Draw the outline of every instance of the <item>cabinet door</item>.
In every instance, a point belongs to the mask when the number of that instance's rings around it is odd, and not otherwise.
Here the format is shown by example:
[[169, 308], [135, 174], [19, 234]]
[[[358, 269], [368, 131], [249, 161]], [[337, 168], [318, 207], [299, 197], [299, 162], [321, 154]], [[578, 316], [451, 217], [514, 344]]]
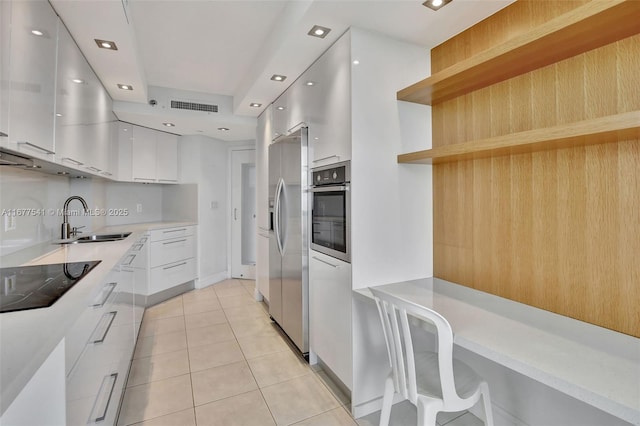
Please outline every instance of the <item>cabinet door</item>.
[[143, 182], [154, 182], [157, 176], [156, 161], [157, 154], [156, 145], [156, 136], [157, 132], [151, 129], [138, 126], [134, 126], [133, 132], [134, 136], [132, 147], [132, 176], [134, 181]]
[[351, 265], [331, 257], [312, 250], [310, 258], [309, 322], [310, 326], [310, 351], [314, 352], [337, 376], [348, 388], [352, 388], [351, 297]]
[[178, 139], [177, 135], [163, 132], [157, 132], [157, 180], [161, 183], [177, 183], [178, 179]]
[[86, 164], [84, 144], [88, 135], [85, 135], [85, 126], [89, 119], [86, 109], [86, 103], [89, 98], [87, 93], [89, 86], [89, 74], [93, 73], [70, 34], [64, 25], [60, 24], [59, 28], [57, 69], [56, 78], [56, 106], [55, 131], [56, 161], [69, 167], [83, 169]]
[[132, 171], [133, 169], [133, 151], [134, 129], [134, 125], [123, 122], [117, 122], [116, 134], [117, 168], [116, 172], [117, 180], [128, 182], [133, 181]]
[[4, 146], [8, 146], [9, 118], [9, 104], [10, 94], [8, 81], [10, 77], [10, 63], [11, 33], [10, 29], [11, 17], [11, 2], [3, 1], [0, 4], [0, 145]]
[[305, 86], [304, 94], [306, 111], [305, 115], [309, 130], [309, 138], [311, 167], [315, 167], [351, 159], [351, 73], [350, 50], [350, 37], [343, 36], [305, 72], [301, 78], [305, 83], [309, 81], [313, 82], [313, 86]]
[[284, 92], [273, 104], [272, 123], [272, 135], [271, 140], [274, 140], [281, 136], [286, 134], [287, 130], [288, 98], [288, 92]]
[[306, 123], [306, 116], [308, 101], [307, 96], [311, 87], [306, 84], [312, 80], [308, 80], [304, 75], [297, 79], [287, 91], [286, 127], [286, 134], [289, 134], [293, 130], [300, 126], [302, 123]]
[[58, 25], [58, 18], [48, 2], [40, 1], [16, 1], [11, 4], [10, 77], [9, 143], [11, 147], [29, 155], [51, 160], [54, 152], [54, 116], [56, 69], [56, 56]]

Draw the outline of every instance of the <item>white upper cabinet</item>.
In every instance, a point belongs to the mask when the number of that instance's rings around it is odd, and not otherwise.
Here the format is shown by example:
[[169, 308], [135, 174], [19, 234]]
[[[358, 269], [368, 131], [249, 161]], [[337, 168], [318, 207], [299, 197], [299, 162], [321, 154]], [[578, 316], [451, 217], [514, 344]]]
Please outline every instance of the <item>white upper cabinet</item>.
[[178, 165], [177, 161], [178, 153], [178, 139], [177, 135], [163, 132], [157, 132], [157, 136], [156, 140], [157, 158], [156, 157], [157, 179], [159, 183], [177, 183], [178, 179]]
[[[19, 1], [11, 3], [11, 19], [9, 81], [9, 109], [8, 146], [26, 154], [53, 161], [54, 145], [54, 119], [56, 68], [56, 54], [58, 31], [58, 18], [47, 1]], [[3, 61], [5, 54], [4, 39], [3, 41]], [[3, 38], [6, 31], [3, 27]]]
[[117, 166], [115, 175], [117, 180], [127, 182], [133, 180], [132, 171], [132, 160], [134, 132], [133, 131], [134, 125], [123, 122], [117, 122], [115, 125], [116, 136], [117, 142], [115, 147], [115, 151], [113, 155], [117, 158], [116, 162]]
[[11, 33], [10, 29], [11, 17], [11, 2], [3, 1], [0, 4], [0, 145], [5, 146], [8, 144], [9, 120], [9, 100], [10, 96], [8, 83], [10, 74], [10, 51]]
[[156, 163], [157, 151], [156, 136], [158, 132], [148, 128], [138, 126], [134, 126], [133, 132], [132, 157], [132, 176], [134, 181], [143, 182], [155, 182], [157, 172]]
[[[351, 159], [351, 71], [350, 38], [348, 34], [341, 38], [306, 71], [301, 78], [305, 84], [305, 106], [307, 110], [306, 119], [309, 129], [309, 141], [311, 156], [310, 166], [315, 167]], [[306, 86], [306, 82], [312, 82], [313, 86]]]
[[178, 139], [177, 135], [125, 123], [119, 123], [118, 132], [118, 162], [117, 179], [121, 181], [127, 181], [153, 183], [178, 183]]
[[112, 168], [110, 149], [112, 128], [111, 123], [114, 119], [112, 112], [112, 100], [89, 65], [64, 25], [60, 22], [59, 33], [57, 69], [55, 135], [56, 161], [67, 166], [110, 177]]
[[288, 107], [288, 103], [289, 91], [285, 91], [273, 104], [272, 119], [271, 139], [274, 140], [283, 135], [286, 135], [287, 131], [288, 118], [287, 116], [289, 112]]

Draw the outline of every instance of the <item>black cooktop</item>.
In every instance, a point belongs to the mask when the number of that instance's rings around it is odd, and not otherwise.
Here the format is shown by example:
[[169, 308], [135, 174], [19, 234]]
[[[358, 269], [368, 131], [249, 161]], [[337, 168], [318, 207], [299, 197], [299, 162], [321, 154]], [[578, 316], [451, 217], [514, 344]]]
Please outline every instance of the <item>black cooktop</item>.
[[0, 313], [48, 307], [54, 304], [58, 299], [102, 261], [92, 261], [41, 265], [0, 268]]

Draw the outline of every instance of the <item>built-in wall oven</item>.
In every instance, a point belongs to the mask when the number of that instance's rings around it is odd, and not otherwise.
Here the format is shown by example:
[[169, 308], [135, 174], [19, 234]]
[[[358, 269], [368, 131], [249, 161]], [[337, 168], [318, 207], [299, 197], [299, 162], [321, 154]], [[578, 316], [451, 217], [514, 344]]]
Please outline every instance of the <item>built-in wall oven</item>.
[[312, 180], [311, 184], [312, 204], [311, 225], [312, 229], [311, 238], [311, 249], [347, 262], [351, 262], [350, 246], [350, 162], [346, 161], [312, 169]]

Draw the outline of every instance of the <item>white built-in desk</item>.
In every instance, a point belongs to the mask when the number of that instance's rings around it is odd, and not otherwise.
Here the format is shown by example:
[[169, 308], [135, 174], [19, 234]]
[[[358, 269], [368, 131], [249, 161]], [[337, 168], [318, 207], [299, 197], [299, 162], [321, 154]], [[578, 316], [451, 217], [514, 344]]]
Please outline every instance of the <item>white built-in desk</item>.
[[[640, 339], [566, 317], [435, 278], [426, 278], [376, 287], [402, 298], [437, 311], [449, 321], [455, 334], [454, 341], [457, 345], [591, 405], [635, 425], [640, 425]], [[369, 289], [355, 290], [356, 295], [373, 298]]]

